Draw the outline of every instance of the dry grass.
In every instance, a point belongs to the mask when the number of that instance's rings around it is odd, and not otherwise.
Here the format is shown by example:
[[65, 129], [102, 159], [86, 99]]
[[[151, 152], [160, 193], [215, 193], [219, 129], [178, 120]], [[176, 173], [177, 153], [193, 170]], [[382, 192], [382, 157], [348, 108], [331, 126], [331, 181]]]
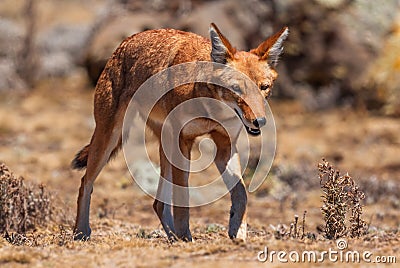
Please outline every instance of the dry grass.
[[[259, 264], [256, 260], [257, 253], [266, 246], [273, 250], [316, 250], [320, 251], [336, 247], [335, 243], [326, 238], [323, 234], [308, 231], [314, 225], [306, 222], [307, 211], [303, 213], [302, 218], [296, 215], [289, 225], [282, 224], [266, 226], [255, 221], [249, 225], [247, 243], [239, 243], [232, 241], [228, 238], [225, 224], [191, 222], [193, 233], [194, 243], [177, 242], [171, 243], [159, 226], [155, 228], [147, 225], [135, 225], [114, 218], [119, 208], [112, 204], [108, 198], [98, 204], [97, 217], [92, 218], [92, 226], [95, 231], [91, 240], [84, 243], [73, 240], [71, 225], [59, 224], [64, 221], [59, 217], [48, 225], [24, 233], [13, 233], [4, 237], [0, 242], [0, 264], [29, 266], [34, 267], [43, 265], [58, 266], [82, 265], [107, 267], [111, 266], [130, 267], [134, 261], [136, 267], [154, 267], [185, 266], [189, 265], [199, 267], [211, 265], [215, 267], [223, 267], [232, 263], [237, 267], [254, 267]], [[349, 246], [360, 251], [373, 249], [377, 253], [395, 256], [397, 250], [392, 245], [399, 245], [400, 239], [399, 230], [373, 230], [368, 233], [361, 233], [360, 221], [361, 207], [359, 203], [363, 196], [353, 182], [347, 192], [348, 207], [352, 208], [350, 222], [351, 223], [348, 240]], [[329, 178], [338, 181], [341, 177], [335, 169], [327, 162], [323, 162], [318, 168], [328, 171]], [[260, 208], [260, 204], [250, 204], [249, 211]], [[227, 208], [229, 203], [226, 198], [218, 202]], [[3, 166], [4, 174], [11, 174], [3, 177], [11, 177], [16, 180], [10, 172]], [[209, 207], [207, 211], [215, 211], [214, 207]], [[331, 191], [336, 186], [329, 185]], [[112, 253], [112, 257], [104, 253]], [[136, 215], [143, 218], [143, 210], [141, 215]], [[307, 267], [306, 263], [299, 266]], [[60, 209], [55, 212], [60, 214]], [[313, 206], [307, 208], [313, 210]]]

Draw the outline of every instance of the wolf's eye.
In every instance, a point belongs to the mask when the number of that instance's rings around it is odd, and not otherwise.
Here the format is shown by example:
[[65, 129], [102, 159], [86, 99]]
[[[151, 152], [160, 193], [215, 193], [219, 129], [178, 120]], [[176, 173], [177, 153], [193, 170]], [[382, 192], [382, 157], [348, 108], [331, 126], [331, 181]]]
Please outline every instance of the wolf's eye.
[[260, 86], [260, 90], [263, 91], [265, 91], [269, 89], [271, 87], [267, 84], [263, 84]]
[[232, 90], [236, 92], [237, 93], [241, 93], [241, 89], [240, 89], [239, 85], [235, 84], [233, 85], [232, 86]]

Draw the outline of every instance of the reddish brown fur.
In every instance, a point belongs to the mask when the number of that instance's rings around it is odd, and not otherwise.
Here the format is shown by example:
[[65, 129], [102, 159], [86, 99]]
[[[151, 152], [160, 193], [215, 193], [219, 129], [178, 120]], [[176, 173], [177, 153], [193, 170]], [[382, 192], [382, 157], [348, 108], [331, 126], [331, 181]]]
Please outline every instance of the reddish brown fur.
[[[226, 52], [224, 62], [229, 66], [244, 73], [259, 86], [264, 85], [272, 86], [277, 74], [268, 64], [263, 56], [255, 55], [264, 51], [268, 51], [268, 46], [272, 46], [281, 35], [276, 35], [252, 53], [237, 51], [213, 24], [211, 30], [218, 34], [212, 44], [208, 39], [195, 34], [171, 29], [152, 30], [136, 34], [124, 40], [107, 63], [96, 87], [94, 101], [94, 115], [96, 123], [96, 127], [90, 143], [79, 152], [73, 162], [73, 167], [82, 168], [87, 165], [87, 170], [82, 179], [78, 200], [78, 211], [74, 233], [76, 239], [87, 239], [90, 235], [89, 218], [90, 198], [94, 181], [105, 164], [118, 150], [121, 146], [121, 134], [123, 118], [129, 102], [136, 91], [146, 80], [155, 74], [169, 67], [180, 63], [196, 61], [213, 61], [211, 56], [217, 45]], [[252, 91], [242, 84], [242, 93], [240, 97], [226, 90], [222, 93], [213, 87], [194, 83], [178, 87], [167, 93], [154, 108], [146, 123], [160, 139], [162, 122], [172, 109], [186, 100], [200, 96], [219, 99], [223, 101], [237, 104], [243, 113], [244, 120], [252, 122], [257, 118], [265, 116], [264, 101], [266, 93], [259, 90]], [[222, 174], [226, 167], [229, 157], [225, 148], [234, 144], [226, 144], [227, 134], [217, 123], [204, 119], [196, 119], [185, 127], [182, 131], [180, 144], [182, 153], [189, 159], [193, 140], [198, 136], [208, 133], [214, 138], [218, 148], [216, 163]], [[169, 237], [176, 237], [190, 241], [189, 220], [188, 208], [173, 207], [173, 223], [170, 215], [163, 215], [164, 204], [156, 199], [153, 206], [163, 225]], [[241, 174], [235, 174], [240, 177], [240, 182], [231, 190], [232, 204], [229, 234], [232, 238], [240, 235], [245, 240], [245, 214], [247, 198]], [[174, 184], [187, 186], [188, 173], [170, 165], [166, 159], [160, 146], [161, 175], [166, 176], [170, 175]], [[233, 165], [239, 165], [238, 160]]]

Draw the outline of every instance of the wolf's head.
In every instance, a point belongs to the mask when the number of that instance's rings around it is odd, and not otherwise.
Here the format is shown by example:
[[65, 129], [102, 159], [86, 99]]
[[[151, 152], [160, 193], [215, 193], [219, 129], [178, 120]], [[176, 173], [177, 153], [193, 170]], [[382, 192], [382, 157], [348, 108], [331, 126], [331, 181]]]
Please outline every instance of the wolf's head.
[[[229, 85], [227, 89], [219, 88], [217, 93], [218, 97], [233, 109], [234, 109], [241, 119], [248, 133], [254, 135], [260, 135], [260, 128], [266, 124], [265, 99], [270, 96], [273, 84], [278, 75], [274, 68], [283, 49], [282, 44], [289, 32], [287, 27], [282, 28], [281, 30], [261, 43], [258, 47], [249, 51], [239, 51], [234, 48], [225, 36], [220, 31], [213, 22], [210, 27], [210, 36], [212, 45], [211, 56], [212, 61], [220, 64], [224, 64], [227, 68], [218, 69], [218, 74], [225, 85]], [[233, 74], [232, 70], [239, 71], [245, 75], [250, 79], [241, 79], [242, 76]], [[249, 85], [249, 81], [255, 82], [253, 85]]]

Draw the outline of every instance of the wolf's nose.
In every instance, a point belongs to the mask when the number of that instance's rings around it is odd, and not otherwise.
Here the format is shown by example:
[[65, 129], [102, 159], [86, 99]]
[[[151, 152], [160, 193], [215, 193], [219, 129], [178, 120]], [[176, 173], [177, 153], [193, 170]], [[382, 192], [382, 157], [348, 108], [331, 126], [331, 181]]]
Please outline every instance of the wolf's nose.
[[266, 123], [266, 118], [264, 117], [258, 117], [260, 118], [256, 118], [253, 122], [254, 126], [258, 128], [259, 128], [263, 127]]

